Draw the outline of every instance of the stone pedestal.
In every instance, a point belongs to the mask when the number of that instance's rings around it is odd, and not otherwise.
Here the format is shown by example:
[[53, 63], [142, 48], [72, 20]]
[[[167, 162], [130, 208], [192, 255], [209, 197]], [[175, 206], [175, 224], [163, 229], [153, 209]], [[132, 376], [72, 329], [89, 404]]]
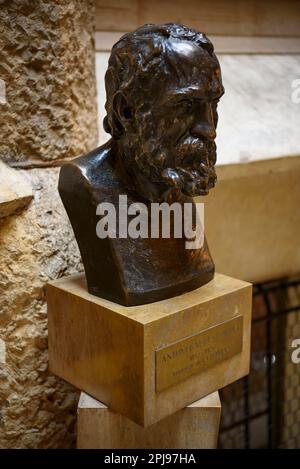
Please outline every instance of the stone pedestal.
[[153, 425], [147, 428], [143, 428], [125, 417], [108, 409], [104, 404], [82, 392], [78, 407], [77, 434], [77, 448], [82, 449], [154, 449], [196, 449], [209, 449], [216, 448], [217, 444], [221, 410], [221, 406], [218, 391], [209, 395]]
[[49, 338], [49, 352], [50, 368], [53, 372], [104, 403], [115, 411], [146, 427], [176, 412], [200, 398], [225, 386], [247, 374], [249, 369], [251, 306], [252, 285], [217, 273], [213, 280], [200, 288], [176, 297], [145, 305], [126, 307], [87, 293], [84, 276], [73, 276], [49, 283], [47, 291]]

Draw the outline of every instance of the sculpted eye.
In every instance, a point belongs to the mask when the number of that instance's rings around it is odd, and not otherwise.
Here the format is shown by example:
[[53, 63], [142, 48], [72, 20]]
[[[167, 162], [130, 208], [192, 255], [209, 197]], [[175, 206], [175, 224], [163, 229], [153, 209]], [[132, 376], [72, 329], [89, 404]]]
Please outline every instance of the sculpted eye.
[[193, 102], [190, 100], [183, 100], [178, 103], [178, 105], [179, 109], [184, 112], [187, 112], [191, 110], [193, 106]]

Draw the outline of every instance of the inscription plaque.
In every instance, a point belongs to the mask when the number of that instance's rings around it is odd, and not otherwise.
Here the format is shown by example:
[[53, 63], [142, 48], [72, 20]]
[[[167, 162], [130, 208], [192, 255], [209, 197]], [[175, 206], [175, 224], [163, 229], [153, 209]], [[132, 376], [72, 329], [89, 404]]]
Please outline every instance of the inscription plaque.
[[156, 356], [156, 391], [161, 391], [175, 384], [184, 380], [193, 375], [201, 372], [216, 365], [221, 362], [241, 352], [243, 347], [243, 316], [241, 315], [212, 327], [206, 329], [196, 334], [178, 341], [166, 347], [161, 348], [155, 352]]

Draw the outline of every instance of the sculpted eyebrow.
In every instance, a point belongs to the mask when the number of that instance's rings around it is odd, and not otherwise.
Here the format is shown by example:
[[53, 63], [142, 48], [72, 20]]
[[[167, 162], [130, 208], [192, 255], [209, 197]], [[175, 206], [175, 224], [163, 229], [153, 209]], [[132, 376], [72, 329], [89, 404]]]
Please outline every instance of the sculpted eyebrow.
[[192, 91], [178, 92], [174, 93], [168, 96], [167, 99], [168, 101], [181, 102], [179, 101], [190, 100], [200, 100], [204, 98], [205, 96], [204, 94], [190, 90]]
[[214, 101], [220, 99], [224, 93], [223, 87], [222, 90], [217, 92], [211, 92], [208, 97], [207, 92], [193, 89], [186, 89], [181, 91], [177, 91], [166, 95], [166, 99], [165, 103], [175, 103], [173, 104], [179, 103], [182, 101], [188, 100], [199, 101], [203, 100], [208, 101]]

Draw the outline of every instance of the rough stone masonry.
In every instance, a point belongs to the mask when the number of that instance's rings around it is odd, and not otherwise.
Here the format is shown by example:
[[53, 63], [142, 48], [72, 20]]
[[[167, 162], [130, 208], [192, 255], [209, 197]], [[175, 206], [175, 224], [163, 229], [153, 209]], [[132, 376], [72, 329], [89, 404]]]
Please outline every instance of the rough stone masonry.
[[0, 158], [4, 163], [0, 164], [0, 448], [67, 448], [73, 446], [75, 439], [74, 426], [78, 394], [75, 389], [48, 371], [47, 335], [47, 314], [45, 296], [46, 281], [83, 270], [72, 230], [57, 192], [58, 167], [64, 160], [89, 151], [97, 145], [97, 125], [94, 35], [94, 4], [92, 0], [66, 2], [62, 0], [20, 0], [0, 1], [0, 46], [1, 52], [0, 75]]

